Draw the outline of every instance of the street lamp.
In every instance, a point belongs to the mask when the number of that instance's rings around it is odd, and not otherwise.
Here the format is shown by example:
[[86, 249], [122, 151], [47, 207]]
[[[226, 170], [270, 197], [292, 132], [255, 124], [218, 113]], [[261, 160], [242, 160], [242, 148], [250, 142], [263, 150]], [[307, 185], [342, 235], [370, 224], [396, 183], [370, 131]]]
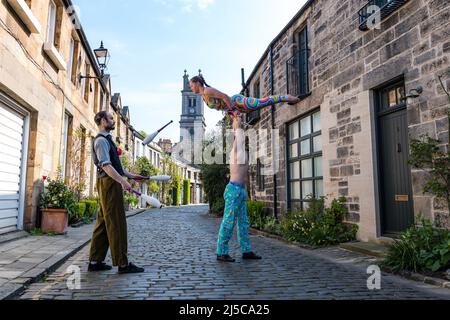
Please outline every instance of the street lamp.
[[103, 41], [101, 41], [101, 45], [100, 48], [94, 50], [94, 53], [101, 72], [101, 77], [91, 76], [84, 76], [80, 73], [79, 77], [80, 83], [82, 79], [100, 79], [104, 76], [104, 72], [107, 67], [110, 57], [108, 49], [104, 48]]
[[109, 49], [104, 48], [103, 41], [101, 41], [101, 44], [100, 48], [94, 50], [94, 53], [96, 57], [99, 67], [100, 67], [102, 76], [104, 75], [104, 71], [107, 67], [110, 57], [108, 50]]

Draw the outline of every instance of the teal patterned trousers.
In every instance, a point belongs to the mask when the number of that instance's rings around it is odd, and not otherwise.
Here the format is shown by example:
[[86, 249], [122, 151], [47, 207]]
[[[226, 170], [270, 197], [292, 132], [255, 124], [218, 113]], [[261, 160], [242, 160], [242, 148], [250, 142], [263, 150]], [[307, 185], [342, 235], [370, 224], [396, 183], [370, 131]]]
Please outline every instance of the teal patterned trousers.
[[249, 220], [247, 214], [247, 193], [244, 186], [241, 184], [230, 182], [226, 188], [224, 195], [225, 203], [225, 208], [224, 215], [218, 238], [217, 249], [217, 255], [229, 255], [229, 241], [231, 240], [235, 226], [237, 225], [237, 232], [238, 240], [242, 253], [249, 253], [251, 249], [248, 232], [249, 224]]

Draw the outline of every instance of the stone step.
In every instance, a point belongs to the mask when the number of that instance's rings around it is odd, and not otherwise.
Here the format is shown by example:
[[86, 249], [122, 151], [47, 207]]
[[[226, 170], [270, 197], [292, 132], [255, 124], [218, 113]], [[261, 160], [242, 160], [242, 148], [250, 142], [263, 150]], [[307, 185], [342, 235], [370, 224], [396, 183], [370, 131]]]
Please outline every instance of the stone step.
[[353, 242], [349, 243], [344, 243], [339, 246], [342, 248], [350, 251], [357, 252], [371, 256], [382, 258], [386, 257], [388, 250], [388, 245], [385, 241], [384, 245], [383, 243], [367, 242]]

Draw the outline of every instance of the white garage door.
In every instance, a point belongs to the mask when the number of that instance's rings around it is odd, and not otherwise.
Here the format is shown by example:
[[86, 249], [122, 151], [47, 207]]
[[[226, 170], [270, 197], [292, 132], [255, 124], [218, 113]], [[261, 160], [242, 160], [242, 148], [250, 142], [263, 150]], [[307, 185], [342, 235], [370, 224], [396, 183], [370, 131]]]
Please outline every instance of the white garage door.
[[23, 222], [23, 194], [24, 190], [23, 181], [23, 177], [24, 156], [26, 159], [26, 139], [24, 134], [27, 130], [25, 121], [26, 117], [8, 107], [0, 100], [0, 234], [21, 229]]

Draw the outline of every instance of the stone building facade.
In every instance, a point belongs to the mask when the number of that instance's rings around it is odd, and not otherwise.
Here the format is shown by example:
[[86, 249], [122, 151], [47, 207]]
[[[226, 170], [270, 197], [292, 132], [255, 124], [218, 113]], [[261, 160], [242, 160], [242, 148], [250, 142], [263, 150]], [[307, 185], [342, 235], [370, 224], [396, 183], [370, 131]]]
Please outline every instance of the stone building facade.
[[[407, 163], [411, 140], [425, 134], [440, 139], [442, 148], [448, 151], [448, 99], [438, 80], [438, 75], [442, 75], [445, 87], [450, 88], [450, 2], [445, 0], [418, 0], [382, 1], [381, 24], [375, 29], [370, 24], [372, 18], [364, 19], [365, 8], [372, 3], [366, 0], [309, 0], [272, 42], [254, 69], [246, 84], [247, 94], [254, 96], [289, 93], [302, 96], [302, 101], [295, 106], [280, 106], [247, 116], [248, 128], [258, 130], [275, 128], [279, 130], [280, 140], [279, 159], [261, 160], [250, 169], [251, 197], [267, 203], [267, 207], [278, 216], [295, 209], [308, 207], [308, 196], [326, 196], [328, 204], [332, 198], [346, 197], [349, 210], [348, 221], [359, 224], [359, 239], [367, 241], [396, 234], [414, 222], [414, 217], [421, 213], [445, 226], [449, 227], [449, 212], [445, 204], [441, 203], [432, 195], [423, 193], [423, 187], [427, 179], [427, 173], [410, 167]], [[271, 163], [279, 163], [280, 170], [274, 175], [264, 175], [262, 170]], [[263, 135], [257, 134], [258, 152], [264, 145]], [[267, 147], [269, 157], [273, 156], [270, 142]]]
[[[80, 129], [83, 134], [79, 156], [82, 160], [78, 175], [86, 178], [86, 193], [94, 193], [95, 170], [91, 158], [91, 142], [97, 131], [93, 116], [100, 110], [111, 110], [111, 84], [109, 75], [102, 75], [86, 36], [77, 19], [70, 0], [5, 0], [0, 3], [0, 157], [0, 208], [0, 234], [21, 229], [33, 229], [38, 223], [38, 200], [42, 185], [43, 176], [55, 177], [59, 167], [66, 178], [72, 174], [75, 169], [72, 165], [71, 150], [75, 140], [75, 133]], [[79, 75], [93, 77], [81, 79]], [[126, 121], [121, 125], [125, 127], [129, 125]]]

